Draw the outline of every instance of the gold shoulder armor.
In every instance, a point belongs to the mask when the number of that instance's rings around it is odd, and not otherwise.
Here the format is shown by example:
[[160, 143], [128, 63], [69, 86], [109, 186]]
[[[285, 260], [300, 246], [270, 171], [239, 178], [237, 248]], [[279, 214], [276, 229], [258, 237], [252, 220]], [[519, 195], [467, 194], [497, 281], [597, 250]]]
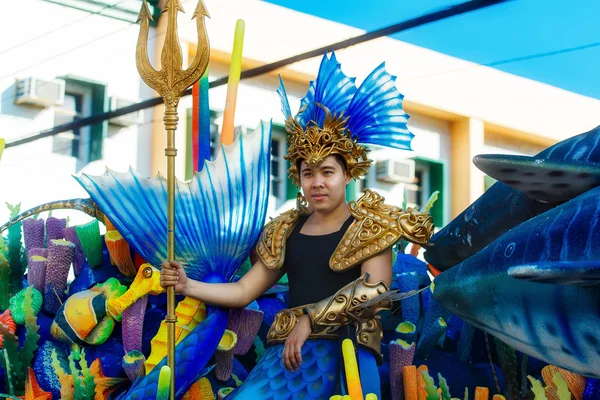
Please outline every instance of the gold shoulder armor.
[[285, 212], [272, 220], [264, 227], [260, 238], [256, 248], [256, 252], [264, 264], [270, 269], [278, 269], [282, 267], [285, 256], [285, 247], [286, 241], [293, 230], [300, 216], [305, 215], [309, 215], [312, 211], [309, 207], [305, 199], [298, 193], [296, 209], [292, 209]]
[[365, 194], [357, 201], [349, 202], [349, 210], [355, 219], [346, 232], [330, 259], [330, 268], [337, 272], [345, 271], [380, 253], [393, 245], [400, 239], [405, 239], [413, 243], [426, 244], [432, 236], [434, 226], [430, 215], [411, 208], [404, 210], [398, 207], [384, 204], [385, 199], [375, 192], [365, 188]]

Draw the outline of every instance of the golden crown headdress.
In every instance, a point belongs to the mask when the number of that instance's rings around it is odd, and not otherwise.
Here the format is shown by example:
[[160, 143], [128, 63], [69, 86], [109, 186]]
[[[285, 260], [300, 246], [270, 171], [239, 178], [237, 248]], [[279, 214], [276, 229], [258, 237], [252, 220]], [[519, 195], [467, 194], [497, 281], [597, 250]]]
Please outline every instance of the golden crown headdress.
[[365, 144], [370, 144], [410, 150], [410, 142], [414, 136], [407, 127], [408, 116], [402, 108], [403, 97], [396, 88], [395, 81], [396, 77], [386, 73], [384, 62], [370, 73], [358, 89], [355, 84], [355, 78], [348, 77], [341, 71], [341, 67], [332, 51], [330, 58], [327, 54], [323, 57], [316, 80], [310, 82], [309, 91], [302, 100], [300, 110], [294, 119], [291, 113], [288, 99], [282, 80], [277, 91], [280, 97], [285, 118], [289, 144], [288, 153], [285, 158], [291, 163], [288, 173], [296, 185], [300, 185], [298, 161], [304, 160], [310, 165], [317, 168], [328, 155], [338, 154], [344, 158], [348, 172], [355, 180], [365, 175], [372, 161], [367, 158]]

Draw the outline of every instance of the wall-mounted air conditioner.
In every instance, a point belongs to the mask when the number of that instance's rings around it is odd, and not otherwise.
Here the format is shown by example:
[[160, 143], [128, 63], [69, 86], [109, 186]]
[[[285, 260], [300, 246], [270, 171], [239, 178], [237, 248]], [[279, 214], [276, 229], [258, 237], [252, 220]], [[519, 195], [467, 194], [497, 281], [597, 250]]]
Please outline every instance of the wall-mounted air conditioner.
[[39, 107], [60, 106], [64, 105], [65, 91], [65, 81], [60, 79], [50, 80], [45, 80], [32, 77], [20, 79], [16, 82], [15, 104], [20, 105], [31, 105]]
[[392, 183], [414, 183], [415, 179], [415, 161], [409, 159], [395, 160], [385, 159], [387, 160], [378, 160], [376, 163], [376, 180]]
[[[109, 119], [109, 123], [120, 126], [124, 127], [143, 123], [143, 110], [139, 110], [137, 111]], [[137, 103], [137, 101], [128, 100], [118, 97], [110, 97], [110, 111], [114, 111], [118, 109], [126, 107]]]

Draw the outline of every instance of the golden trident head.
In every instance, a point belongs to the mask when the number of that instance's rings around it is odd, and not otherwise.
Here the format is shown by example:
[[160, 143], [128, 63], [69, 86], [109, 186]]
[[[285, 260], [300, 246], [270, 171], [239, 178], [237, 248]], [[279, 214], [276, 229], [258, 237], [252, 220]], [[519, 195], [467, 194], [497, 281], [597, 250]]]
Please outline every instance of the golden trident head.
[[[198, 35], [198, 41], [196, 55], [190, 67], [184, 70], [182, 66], [182, 52], [177, 33], [177, 13], [183, 10], [180, 0], [167, 0], [162, 13], [168, 13], [166, 36], [161, 56], [162, 69], [158, 71], [152, 67], [147, 54], [147, 44], [149, 28], [149, 22], [152, 18], [146, 0], [144, 0], [141, 9], [138, 20], [141, 24], [136, 51], [136, 63], [139, 74], [146, 84], [158, 92], [164, 100], [165, 105], [164, 122], [167, 133], [167, 146], [165, 153], [167, 160], [167, 248], [169, 261], [175, 260], [175, 158], [177, 151], [175, 147], [175, 132], [178, 120], [177, 107], [180, 97], [187, 88], [200, 79], [207, 67], [209, 60], [209, 44], [203, 17], [209, 16], [202, 0], [199, 1], [192, 18], [196, 18]], [[165, 377], [170, 374], [168, 393], [171, 400], [175, 399], [175, 347], [176, 333], [175, 295], [174, 286], [167, 288], [167, 314], [165, 320], [167, 328], [167, 350], [168, 366]]]
[[180, 0], [168, 0], [161, 13], [168, 13], [168, 23], [165, 41], [161, 56], [162, 69], [158, 71], [153, 68], [149, 60], [147, 52], [147, 45], [149, 26], [149, 21], [153, 20], [146, 1], [144, 0], [138, 19], [141, 24], [136, 53], [136, 65], [141, 77], [147, 85], [157, 91], [163, 98], [166, 105], [176, 107], [183, 92], [200, 78], [206, 69], [209, 61], [209, 42], [203, 17], [210, 17], [202, 0], [199, 1], [192, 17], [196, 19], [198, 36], [197, 50], [194, 60], [187, 70], [182, 68], [182, 50], [179, 42], [177, 30], [177, 15], [179, 11], [184, 12]]

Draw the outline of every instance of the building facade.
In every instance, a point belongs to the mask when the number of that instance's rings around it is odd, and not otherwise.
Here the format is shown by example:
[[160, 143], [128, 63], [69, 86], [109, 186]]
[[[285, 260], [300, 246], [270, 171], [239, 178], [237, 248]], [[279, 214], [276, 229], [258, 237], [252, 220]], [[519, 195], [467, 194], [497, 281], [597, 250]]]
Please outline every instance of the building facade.
[[[412, 152], [371, 148], [370, 157], [376, 162], [366, 178], [349, 186], [348, 198], [357, 198], [365, 186], [379, 191], [390, 204], [422, 206], [435, 190], [441, 193], [432, 211], [436, 226], [444, 226], [494, 183], [474, 167], [471, 161], [476, 154], [495, 152], [532, 155], [555, 143], [599, 125], [600, 101], [388, 38], [381, 38], [335, 52], [345, 74], [362, 79], [384, 60], [389, 73], [397, 76], [397, 88], [404, 96], [404, 108], [410, 116], [409, 127], [415, 135]], [[141, 2], [130, 0], [26, 0], [4, 4], [4, 15], [27, 15], [27, 18], [9, 18], [0, 28], [3, 37], [16, 37], [0, 45], [0, 135], [9, 142], [63, 123], [157, 96], [140, 79], [135, 66], [135, 50], [139, 28], [135, 23]], [[0, 202], [22, 203], [22, 210], [52, 200], [86, 195], [70, 175], [83, 173], [102, 174], [105, 165], [120, 172], [132, 167], [147, 177], [166, 170], [164, 151], [166, 143], [163, 121], [164, 106], [157, 106], [139, 113], [6, 149], [0, 167]], [[246, 26], [242, 69], [249, 69], [362, 34], [361, 30], [257, 0], [206, 0], [211, 17], [207, 21], [211, 50], [209, 73], [211, 80], [227, 76], [236, 20], [244, 19]], [[288, 145], [277, 90], [279, 74], [285, 83], [292, 109], [296, 110], [318, 68], [320, 56], [245, 81], [239, 84], [235, 125], [242, 131], [252, 130], [261, 120], [273, 122], [270, 217], [294, 205], [297, 189], [287, 176], [287, 163], [283, 158]], [[192, 155], [188, 145], [191, 129], [191, 96], [182, 98], [179, 107], [177, 174], [183, 180]], [[180, 0], [187, 13], [179, 16], [179, 37], [182, 44], [184, 66], [196, 55], [196, 22], [190, 19], [197, 1]], [[149, 1], [155, 21], [149, 36], [150, 58], [159, 69], [167, 19], [158, 17], [164, 1]], [[212, 146], [217, 149], [227, 87], [221, 86], [210, 90]], [[33, 88], [52, 89], [42, 93], [43, 100], [36, 99]], [[6, 220], [9, 212], [0, 206], [0, 219]]]
[[[358, 77], [357, 84], [381, 62], [386, 62], [386, 70], [397, 77], [397, 88], [404, 96], [404, 107], [410, 116], [409, 127], [415, 135], [412, 152], [371, 148], [370, 157], [376, 161], [367, 178], [349, 186], [349, 198], [357, 198], [365, 186], [377, 190], [392, 204], [401, 205], [405, 199], [409, 205], [422, 206], [434, 191], [441, 191], [432, 213], [437, 227], [443, 226], [479, 197], [494, 182], [471, 163], [476, 154], [497, 153], [532, 155], [559, 141], [593, 128], [599, 124], [600, 101], [541, 83], [509, 74], [389, 38], [381, 38], [337, 51], [336, 55], [346, 75]], [[211, 47], [210, 80], [227, 75], [236, 19], [244, 19], [246, 26], [242, 70], [249, 69], [362, 34], [364, 31], [261, 1], [210, 1], [205, 2], [211, 15], [208, 25]], [[277, 92], [279, 74], [285, 83], [292, 109], [296, 110], [318, 68], [320, 57], [293, 64], [269, 74], [243, 81], [239, 85], [235, 123], [244, 131], [255, 127], [261, 119], [273, 121], [271, 216], [293, 206], [297, 190], [290, 180], [286, 178], [287, 162], [282, 158], [286, 149], [286, 136]], [[226, 88], [222, 86], [210, 90], [210, 103], [214, 116], [213, 139], [219, 130], [220, 119], [225, 103]], [[195, 45], [195, 24], [184, 22], [180, 28], [180, 38], [189, 45], [188, 59], [193, 58]], [[153, 140], [152, 167], [155, 171], [164, 169], [163, 139]], [[183, 122], [189, 117], [192, 99], [182, 99], [180, 117]], [[180, 139], [179, 145], [185, 146], [185, 139]], [[163, 127], [156, 124], [154, 133]]]
[[[8, 143], [66, 123], [127, 105], [154, 95], [141, 80], [135, 66], [135, 50], [139, 27], [135, 24], [141, 3], [136, 1], [100, 0], [53, 0], [45, 1], [23, 0], [3, 4], [3, 22], [0, 27], [3, 40], [0, 46], [0, 135]], [[139, 112], [5, 149], [0, 167], [0, 221], [8, 220], [8, 210], [3, 203], [21, 203], [21, 211], [48, 201], [77, 197], [88, 197], [71, 175], [83, 173], [102, 174], [105, 166], [118, 170], [131, 168], [150, 174], [151, 113]], [[159, 15], [157, 1], [150, 4], [155, 17]], [[156, 28], [152, 26], [150, 37], [156, 37]], [[71, 213], [72, 223], [74, 219], [86, 217]]]

